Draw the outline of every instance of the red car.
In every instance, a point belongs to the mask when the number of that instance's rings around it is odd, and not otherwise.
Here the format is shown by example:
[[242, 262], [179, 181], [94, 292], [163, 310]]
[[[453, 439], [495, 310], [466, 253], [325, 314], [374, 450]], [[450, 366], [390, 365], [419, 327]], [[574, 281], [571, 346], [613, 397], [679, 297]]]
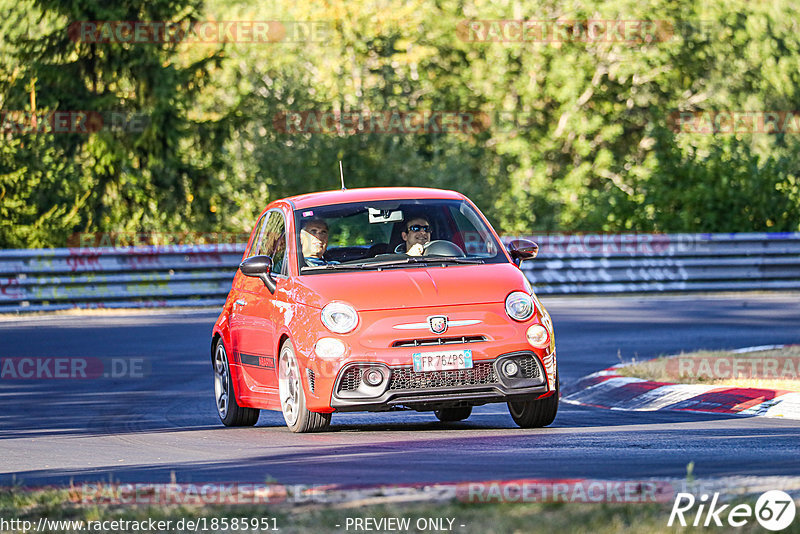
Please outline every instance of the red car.
[[216, 404], [221, 421], [228, 426], [255, 425], [261, 409], [282, 410], [287, 426], [294, 432], [318, 431], [328, 426], [333, 412], [397, 410], [433, 411], [441, 421], [460, 421], [470, 416], [473, 406], [506, 401], [512, 418], [521, 427], [547, 426], [555, 419], [559, 398], [553, 324], [519, 267], [519, 262], [536, 256], [538, 245], [526, 240], [511, 241], [507, 251], [481, 212], [466, 197], [456, 192], [421, 188], [368, 188], [307, 194], [271, 202], [257, 220], [222, 312], [213, 327], [212, 358]]

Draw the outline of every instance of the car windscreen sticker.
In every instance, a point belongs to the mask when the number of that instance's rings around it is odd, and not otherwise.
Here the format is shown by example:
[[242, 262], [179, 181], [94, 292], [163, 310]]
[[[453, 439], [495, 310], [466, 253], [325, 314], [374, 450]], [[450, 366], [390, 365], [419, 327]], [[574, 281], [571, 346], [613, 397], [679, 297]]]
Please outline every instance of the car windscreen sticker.
[[307, 211], [304, 211], [302, 214], [303, 217], [309, 217], [313, 216], [314, 212], [311, 210]]

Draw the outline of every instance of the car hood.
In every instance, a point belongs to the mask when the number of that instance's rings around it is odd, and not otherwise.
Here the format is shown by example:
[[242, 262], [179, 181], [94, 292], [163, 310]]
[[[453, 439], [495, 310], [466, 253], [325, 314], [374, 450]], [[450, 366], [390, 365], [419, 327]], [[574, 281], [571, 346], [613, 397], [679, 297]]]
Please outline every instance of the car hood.
[[525, 290], [525, 279], [523, 274], [514, 264], [452, 265], [431, 267], [399, 268], [379, 271], [339, 272], [299, 276], [294, 300], [319, 309], [331, 301], [344, 301], [361, 311], [503, 302], [509, 293], [516, 290]]

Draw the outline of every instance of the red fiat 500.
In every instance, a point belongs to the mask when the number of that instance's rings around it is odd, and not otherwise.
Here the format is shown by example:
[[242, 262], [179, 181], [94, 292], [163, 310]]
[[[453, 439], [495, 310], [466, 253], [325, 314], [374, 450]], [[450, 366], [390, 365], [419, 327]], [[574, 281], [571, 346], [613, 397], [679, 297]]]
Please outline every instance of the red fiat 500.
[[294, 432], [320, 431], [329, 425], [332, 412], [405, 410], [432, 411], [442, 421], [466, 420], [475, 405], [507, 401], [511, 416], [520, 427], [546, 426], [554, 420], [558, 405], [556, 354], [551, 320], [519, 268], [520, 261], [535, 257], [538, 247], [530, 241], [516, 240], [505, 250], [489, 223], [468, 198], [456, 192], [421, 188], [371, 188], [307, 194], [272, 202], [258, 218], [224, 307], [213, 329], [212, 357], [216, 403], [221, 421], [228, 426], [255, 425], [260, 409], [282, 410], [287, 426]]

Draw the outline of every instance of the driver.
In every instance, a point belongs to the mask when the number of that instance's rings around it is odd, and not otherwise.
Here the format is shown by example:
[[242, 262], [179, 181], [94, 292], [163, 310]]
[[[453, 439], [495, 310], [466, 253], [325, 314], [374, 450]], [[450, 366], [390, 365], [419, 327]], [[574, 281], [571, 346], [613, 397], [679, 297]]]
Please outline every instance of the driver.
[[411, 256], [422, 256], [424, 249], [424, 245], [431, 241], [431, 225], [425, 217], [414, 217], [407, 221], [405, 225], [406, 231], [401, 232], [401, 236], [405, 243], [406, 253]]

